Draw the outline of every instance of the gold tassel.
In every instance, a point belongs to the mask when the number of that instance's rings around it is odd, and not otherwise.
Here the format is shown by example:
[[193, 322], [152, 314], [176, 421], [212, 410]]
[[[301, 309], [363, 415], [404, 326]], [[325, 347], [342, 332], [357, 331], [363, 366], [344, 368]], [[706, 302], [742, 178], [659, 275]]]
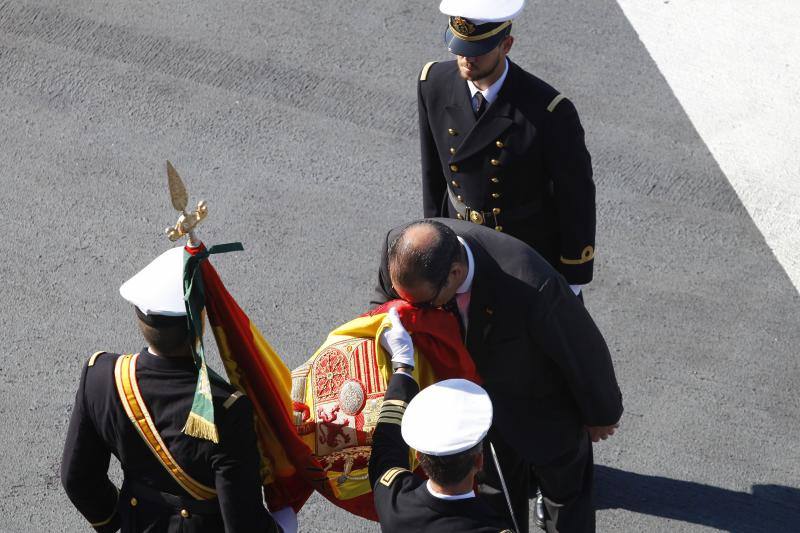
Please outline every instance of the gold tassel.
[[212, 423], [191, 411], [182, 432], [185, 434], [195, 437], [211, 441], [217, 444], [219, 441], [218, 431], [216, 425]]

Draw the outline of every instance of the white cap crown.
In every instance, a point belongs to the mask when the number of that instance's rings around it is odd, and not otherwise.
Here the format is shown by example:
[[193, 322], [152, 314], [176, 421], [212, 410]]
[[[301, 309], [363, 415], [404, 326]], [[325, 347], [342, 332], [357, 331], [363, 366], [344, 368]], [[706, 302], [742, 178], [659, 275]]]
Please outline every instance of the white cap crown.
[[121, 296], [147, 315], [186, 316], [184, 298], [183, 283], [184, 247], [175, 247], [163, 253], [155, 259], [122, 285], [119, 290]]
[[409, 446], [424, 454], [436, 456], [452, 455], [468, 450], [481, 442], [488, 432], [491, 425], [493, 413], [491, 401], [485, 390], [473, 382], [462, 379], [451, 379], [436, 383], [424, 389], [409, 403], [403, 418], [401, 428], [402, 436]]
[[520, 13], [524, 6], [524, 0], [442, 0], [439, 8], [442, 13], [449, 16], [465, 18], [476, 24], [481, 24], [491, 22], [501, 22], [514, 19]]

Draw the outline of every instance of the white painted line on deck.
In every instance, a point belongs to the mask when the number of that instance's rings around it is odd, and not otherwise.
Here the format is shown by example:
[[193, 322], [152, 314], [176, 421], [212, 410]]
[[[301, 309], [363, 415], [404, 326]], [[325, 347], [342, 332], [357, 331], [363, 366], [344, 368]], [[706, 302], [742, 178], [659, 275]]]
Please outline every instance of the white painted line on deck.
[[[800, 288], [800, 30], [800, 0], [617, 0], [621, 7], [756, 224], [796, 288]], [[735, 252], [737, 243], [731, 242], [731, 253]]]

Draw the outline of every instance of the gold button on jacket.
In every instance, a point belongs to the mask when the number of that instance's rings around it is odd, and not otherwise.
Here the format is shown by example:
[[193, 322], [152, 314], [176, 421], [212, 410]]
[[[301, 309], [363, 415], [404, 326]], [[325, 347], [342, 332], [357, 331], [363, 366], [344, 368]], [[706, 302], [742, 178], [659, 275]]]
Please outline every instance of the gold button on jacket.
[[477, 224], [481, 224], [481, 226], [484, 222], [484, 218], [482, 214], [480, 212], [476, 211], [471, 211], [470, 214], [470, 221]]

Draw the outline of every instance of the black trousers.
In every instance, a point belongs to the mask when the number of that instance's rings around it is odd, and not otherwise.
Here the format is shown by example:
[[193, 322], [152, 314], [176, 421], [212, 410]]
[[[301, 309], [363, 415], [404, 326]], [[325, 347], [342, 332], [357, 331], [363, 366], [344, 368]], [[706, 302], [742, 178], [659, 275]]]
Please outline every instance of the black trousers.
[[477, 495], [489, 504], [499, 516], [506, 517], [509, 523], [513, 522], [502, 484], [495, 465], [490, 442], [494, 447], [506, 486], [510, 498], [518, 533], [527, 533], [529, 529], [529, 508], [528, 491], [531, 470], [527, 462], [502, 439], [493, 427], [489, 433], [484, 444], [484, 467], [477, 477]]
[[578, 447], [546, 465], [533, 466], [533, 473], [544, 497], [544, 503], [549, 516], [545, 526], [548, 533], [595, 533], [595, 511], [593, 497], [593, 477], [594, 469], [592, 443], [587, 432]]

